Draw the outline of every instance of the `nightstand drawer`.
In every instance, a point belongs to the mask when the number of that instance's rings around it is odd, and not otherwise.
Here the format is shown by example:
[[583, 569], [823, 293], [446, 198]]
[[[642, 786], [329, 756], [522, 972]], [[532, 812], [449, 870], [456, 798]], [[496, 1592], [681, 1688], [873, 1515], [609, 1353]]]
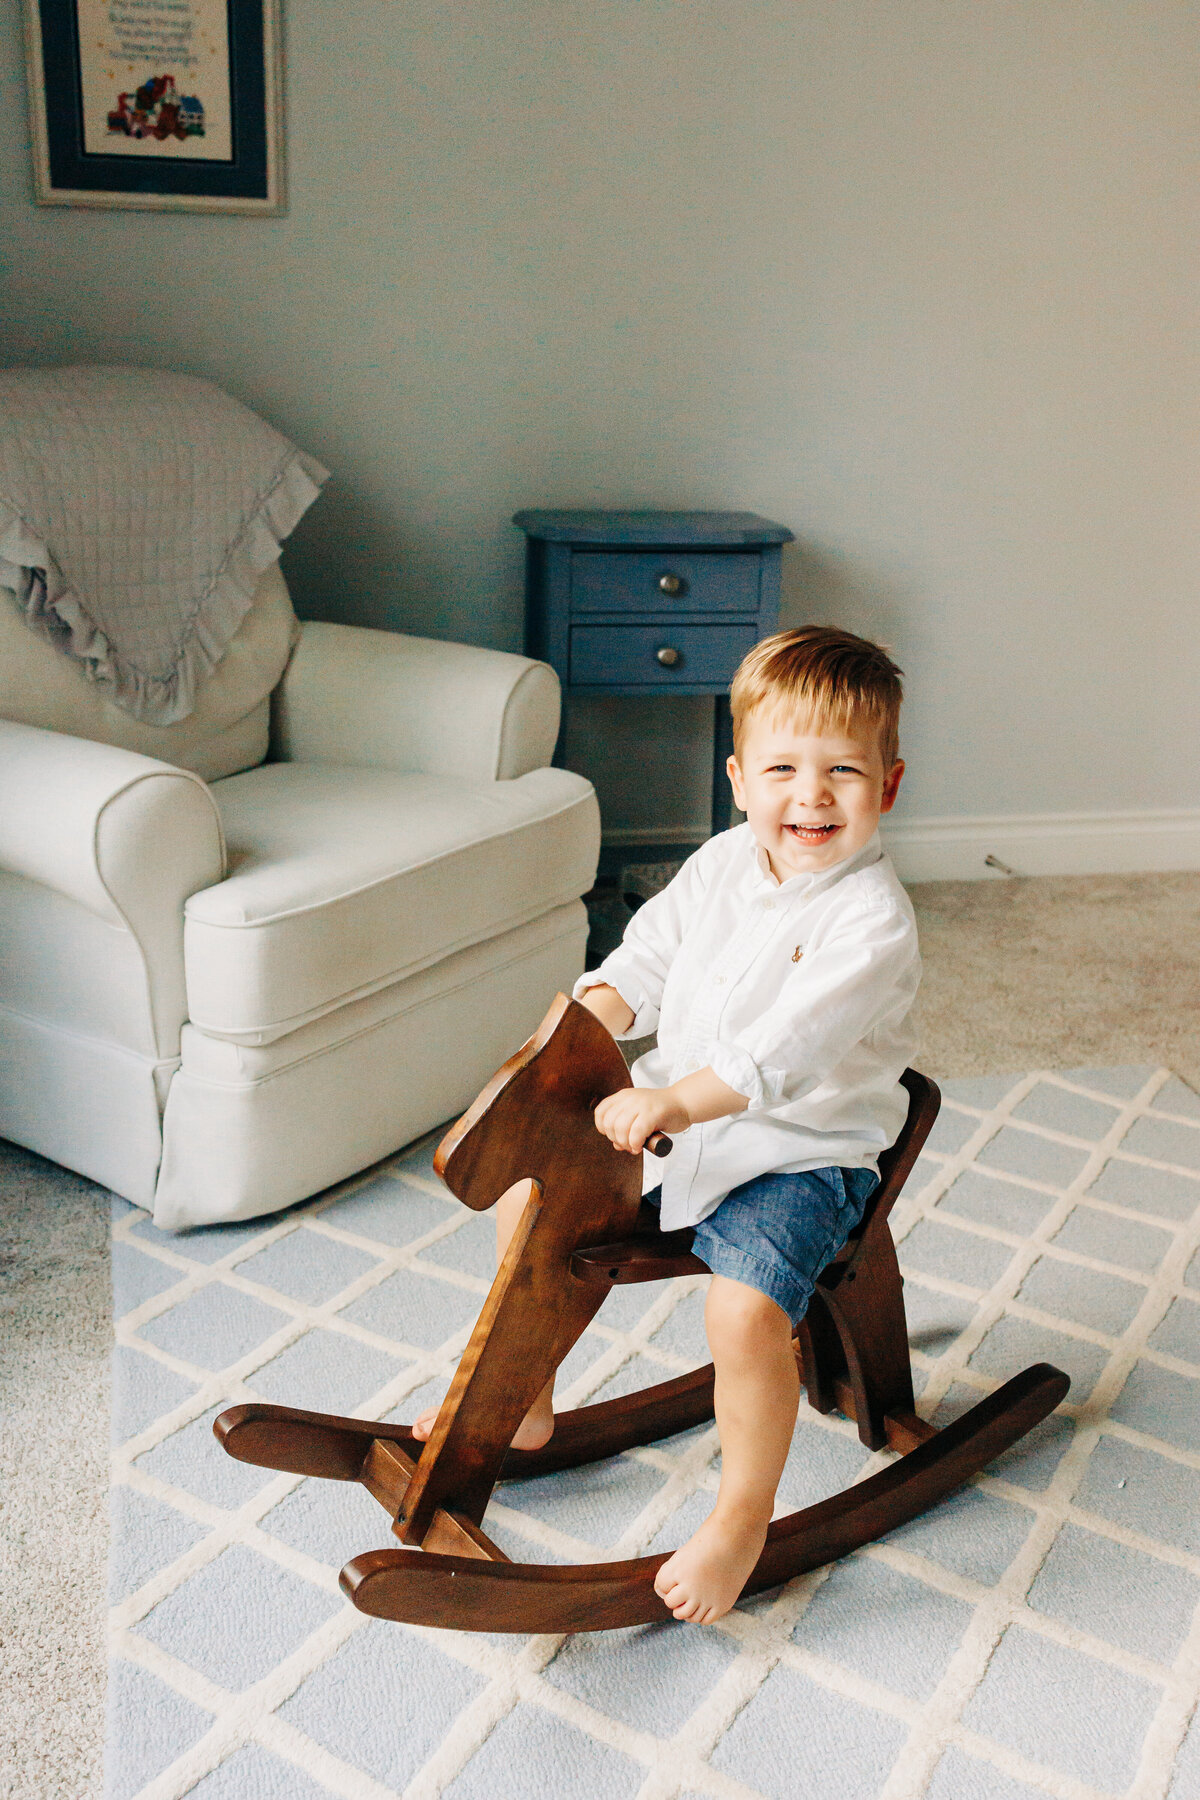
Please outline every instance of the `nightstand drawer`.
[[571, 556], [571, 613], [719, 612], [753, 614], [759, 610], [761, 557], [757, 551], [704, 553], [666, 551], [577, 551]]
[[657, 624], [573, 626], [570, 635], [570, 682], [575, 687], [644, 687], [653, 688], [687, 687], [692, 684], [727, 685], [741, 660], [758, 638], [755, 623], [733, 625], [683, 624], [669, 620]]

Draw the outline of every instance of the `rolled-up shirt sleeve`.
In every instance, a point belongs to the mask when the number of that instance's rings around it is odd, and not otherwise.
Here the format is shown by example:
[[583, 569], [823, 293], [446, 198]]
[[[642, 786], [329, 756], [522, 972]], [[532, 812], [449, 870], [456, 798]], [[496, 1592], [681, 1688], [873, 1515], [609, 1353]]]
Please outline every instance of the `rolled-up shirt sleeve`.
[[687, 919], [704, 889], [703, 851], [688, 859], [668, 886], [642, 904], [631, 919], [620, 945], [596, 968], [578, 979], [571, 993], [578, 1000], [589, 988], [603, 984], [613, 987], [636, 1015], [621, 1038], [644, 1037], [657, 1030], [666, 978], [679, 947]]
[[812, 1092], [868, 1037], [890, 1018], [903, 1019], [911, 1006], [919, 980], [920, 966], [914, 924], [896, 909], [877, 906], [842, 921], [826, 940], [807, 949], [801, 963], [786, 979], [775, 1002], [738, 1033], [713, 1039], [703, 1054], [717, 1078], [749, 1099], [749, 1112], [780, 1109]]

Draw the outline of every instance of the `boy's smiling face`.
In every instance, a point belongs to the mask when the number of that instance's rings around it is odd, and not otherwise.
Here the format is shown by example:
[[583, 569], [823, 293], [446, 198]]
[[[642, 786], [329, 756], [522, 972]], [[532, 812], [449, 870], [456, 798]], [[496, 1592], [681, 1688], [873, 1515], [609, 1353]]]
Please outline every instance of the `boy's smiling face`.
[[870, 722], [834, 729], [816, 720], [758, 710], [746, 722], [739, 756], [729, 758], [727, 767], [736, 803], [745, 814], [758, 844], [765, 850], [773, 873], [781, 883], [798, 874], [823, 871], [851, 857], [871, 839], [881, 814], [892, 809], [904, 769], [901, 760], [885, 770], [877, 729]]

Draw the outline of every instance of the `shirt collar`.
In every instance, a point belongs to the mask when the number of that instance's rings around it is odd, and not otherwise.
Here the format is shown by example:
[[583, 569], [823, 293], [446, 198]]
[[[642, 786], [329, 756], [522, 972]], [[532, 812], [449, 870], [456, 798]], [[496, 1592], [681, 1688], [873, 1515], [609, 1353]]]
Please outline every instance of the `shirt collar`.
[[789, 898], [808, 898], [827, 890], [847, 875], [877, 862], [883, 855], [878, 829], [862, 848], [852, 856], [823, 871], [800, 873], [780, 883], [771, 870], [767, 853], [755, 840], [748, 824], [743, 827], [748, 833], [750, 850], [755, 867], [764, 885]]

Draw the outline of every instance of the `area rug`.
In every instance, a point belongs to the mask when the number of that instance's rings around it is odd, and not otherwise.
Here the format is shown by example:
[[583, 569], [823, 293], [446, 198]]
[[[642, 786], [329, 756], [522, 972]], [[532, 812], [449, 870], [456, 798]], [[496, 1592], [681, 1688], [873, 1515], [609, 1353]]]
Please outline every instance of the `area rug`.
[[[383, 1510], [358, 1486], [272, 1475], [228, 1460], [210, 1432], [220, 1408], [250, 1398], [401, 1421], [442, 1393], [492, 1275], [493, 1222], [450, 1199], [431, 1172], [432, 1141], [281, 1217], [171, 1237], [124, 1203], [115, 1208], [109, 1800], [437, 1800], [740, 1800], [1198, 1800], [1200, 1777], [1200, 1098], [1165, 1069], [1109, 1068], [949, 1082], [941, 1117], [895, 1214], [922, 1413], [940, 1424], [1032, 1360], [1054, 1361], [1073, 1378], [1067, 1404], [965, 1491], [881, 1543], [746, 1604], [709, 1629], [671, 1625], [569, 1638], [474, 1636], [369, 1621], [341, 1599], [336, 1571], [352, 1555], [390, 1542]], [[485, 1526], [515, 1558], [554, 1562], [629, 1556], [680, 1543], [710, 1506], [717, 1480], [715, 1432], [705, 1428], [587, 1469], [500, 1488]], [[636, 1389], [704, 1361], [701, 1278], [616, 1290], [562, 1369], [559, 1403], [567, 1406]], [[802, 1409], [779, 1509], [800, 1507], [880, 1467], [847, 1422]]]

